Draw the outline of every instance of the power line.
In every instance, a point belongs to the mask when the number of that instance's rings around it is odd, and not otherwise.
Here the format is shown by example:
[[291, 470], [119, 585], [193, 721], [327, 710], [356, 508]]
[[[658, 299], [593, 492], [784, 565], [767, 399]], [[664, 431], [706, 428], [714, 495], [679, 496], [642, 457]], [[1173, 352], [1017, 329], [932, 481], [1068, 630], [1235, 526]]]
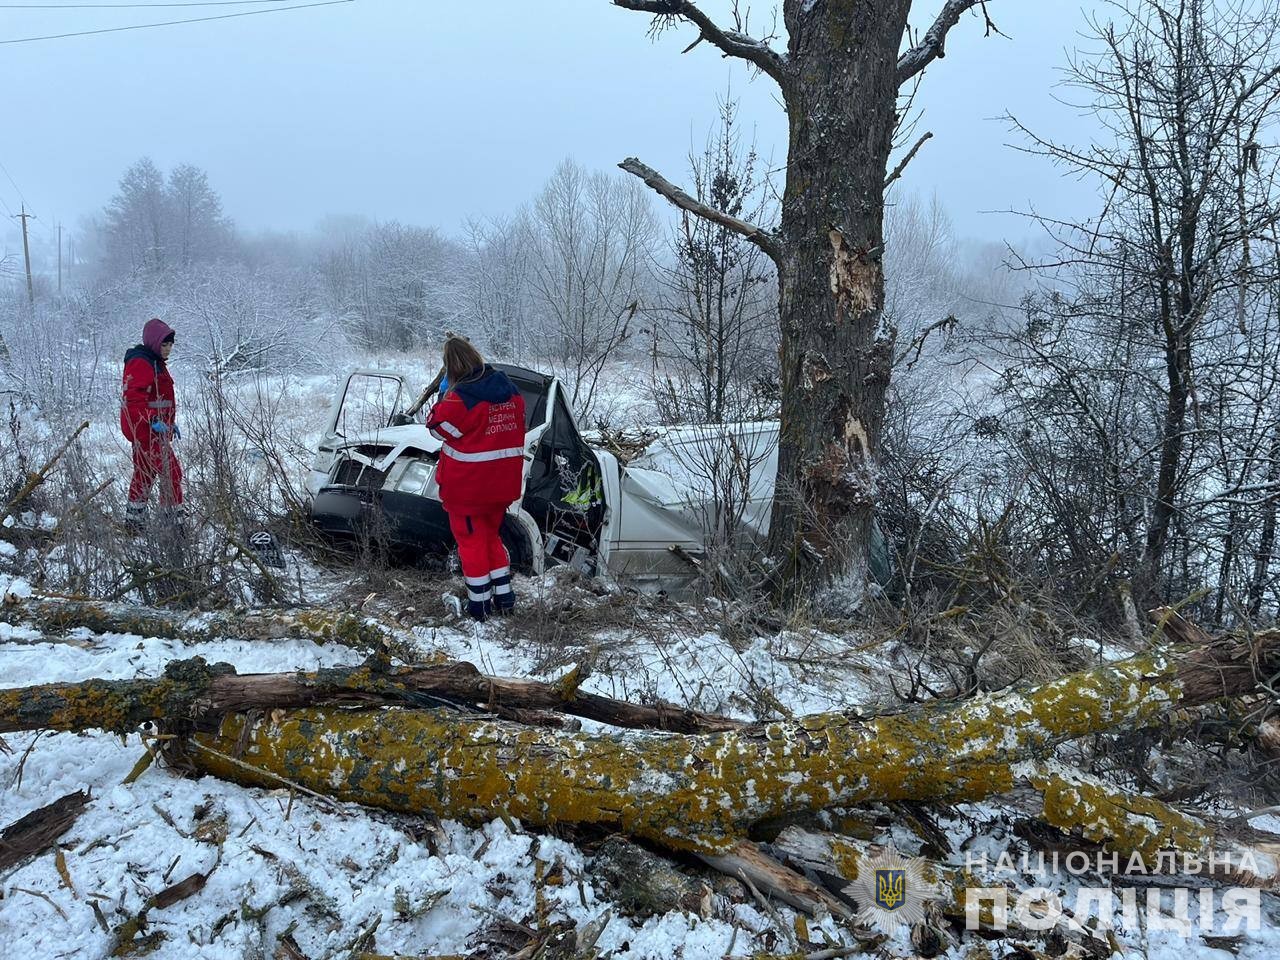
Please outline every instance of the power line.
[[3, 172], [22, 202], [25, 203], [25, 197], [6, 167], [4, 166], [3, 162], [0, 162], [0, 172]]
[[182, 3], [162, 4], [0, 4], [0, 10], [133, 10], [151, 8], [151, 6], [246, 6], [250, 4], [285, 4], [288, 0], [183, 0]]
[[126, 3], [79, 3], [67, 4], [33, 3], [0, 4], [0, 9], [67, 10], [90, 9], [128, 9], [151, 8], [229, 6], [288, 2], [287, 0], [183, 0], [183, 2]]
[[[18, 195], [24, 214], [25, 212], [25, 196], [5, 165], [0, 160], [0, 170]], [[47, 230], [52, 238], [53, 234], [53, 228], [51, 222], [38, 220], [34, 215], [29, 215], [31, 219], [36, 219], [42, 229]], [[18, 217], [19, 215], [13, 214], [12, 210], [0, 195], [0, 203], [11, 217]]]
[[[25, 205], [25, 198], [5, 166], [0, 161], [0, 169], [5, 175], [19, 197], [21, 202]], [[3, 205], [7, 214], [11, 217], [16, 216], [8, 205], [4, 200], [2, 195], [0, 195], [0, 205]]]
[[322, 0], [322, 2], [314, 2], [285, 7], [275, 7], [267, 9], [171, 21], [142, 24], [50, 35], [0, 40], [0, 45], [14, 44], [111, 33], [175, 25], [205, 22], [257, 15], [282, 12], [354, 2], [354, 0]]

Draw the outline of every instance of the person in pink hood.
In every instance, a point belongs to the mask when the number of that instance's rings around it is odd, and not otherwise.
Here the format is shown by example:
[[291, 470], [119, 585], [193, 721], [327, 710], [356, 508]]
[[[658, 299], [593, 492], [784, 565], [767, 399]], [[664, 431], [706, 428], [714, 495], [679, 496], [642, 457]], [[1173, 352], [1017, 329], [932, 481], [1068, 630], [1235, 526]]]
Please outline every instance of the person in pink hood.
[[181, 436], [177, 426], [174, 383], [166, 364], [176, 338], [173, 329], [157, 317], [144, 324], [142, 343], [129, 349], [124, 358], [121, 422], [122, 433], [132, 446], [133, 472], [128, 494], [126, 521], [136, 528], [144, 521], [152, 487], [159, 477], [159, 504], [177, 526], [183, 498], [181, 466], [171, 444]]

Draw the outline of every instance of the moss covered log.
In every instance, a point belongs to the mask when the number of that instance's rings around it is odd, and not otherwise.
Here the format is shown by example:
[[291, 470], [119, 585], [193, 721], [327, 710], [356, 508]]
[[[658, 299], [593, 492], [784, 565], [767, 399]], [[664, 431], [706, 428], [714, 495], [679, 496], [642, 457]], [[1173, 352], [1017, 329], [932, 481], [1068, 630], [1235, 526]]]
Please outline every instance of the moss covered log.
[[[1153, 870], [1161, 852], [1172, 851], [1199, 856], [1207, 876], [1211, 862], [1218, 865], [1212, 875], [1234, 883], [1280, 889], [1280, 838], [1248, 827], [1227, 829], [1178, 809], [1155, 798], [1134, 794], [1070, 766], [1051, 761], [1026, 761], [1013, 768], [1019, 793], [1033, 797], [1032, 813], [1042, 821], [1088, 845], [1097, 845], [1120, 855], [1122, 864], [1135, 855]], [[1243, 873], [1238, 865], [1253, 861], [1257, 873]]]
[[75, 683], [41, 685], [21, 688], [0, 689], [0, 733], [37, 729], [72, 731], [95, 729], [121, 733], [131, 731], [146, 720], [192, 717], [197, 711], [196, 704], [208, 701], [213, 684], [218, 677], [235, 674], [229, 664], [209, 665], [201, 658], [171, 662], [161, 677], [124, 681], [93, 679]]
[[149, 720], [182, 719], [209, 722], [227, 712], [323, 705], [348, 707], [417, 706], [445, 701], [523, 723], [530, 721], [530, 711], [550, 711], [588, 718], [620, 727], [691, 732], [733, 730], [745, 725], [730, 718], [665, 704], [639, 705], [579, 691], [577, 685], [585, 674], [575, 670], [569, 675], [572, 681], [544, 682], [483, 676], [471, 663], [451, 661], [410, 667], [391, 667], [378, 658], [356, 667], [339, 667], [285, 674], [237, 674], [229, 664], [208, 664], [200, 657], [169, 663], [161, 677], [123, 681], [92, 680], [0, 690], [0, 733], [29, 729], [76, 731], [95, 728], [124, 733]]
[[[321, 793], [369, 805], [473, 820], [512, 815], [539, 827], [568, 822], [606, 825], [669, 847], [710, 854], [723, 852], [755, 822], [798, 811], [890, 800], [973, 800], [1012, 790], [1019, 782], [1019, 762], [1044, 758], [1059, 742], [1118, 727], [1148, 724], [1167, 710], [1254, 690], [1254, 657], [1273, 657], [1275, 636], [1262, 646], [1212, 644], [1193, 651], [1157, 652], [1075, 674], [1028, 690], [981, 697], [959, 704], [861, 720], [842, 714], [827, 714], [698, 736], [563, 734], [437, 711], [395, 710], [373, 714], [318, 709], [284, 712], [256, 721], [237, 714], [226, 717], [217, 732], [197, 736], [193, 757], [199, 767], [231, 779], [278, 786], [281, 777]], [[242, 761], [267, 772], [260, 777], [199, 747], [229, 754], [243, 746]]]
[[254, 640], [297, 639], [337, 643], [367, 651], [383, 649], [398, 643], [394, 633], [370, 618], [345, 611], [328, 609], [260, 610], [237, 613], [222, 611], [187, 614], [126, 604], [100, 601], [42, 598], [28, 598], [16, 604], [0, 607], [0, 622], [31, 626], [49, 634], [82, 628], [97, 634], [125, 634], [196, 641], [224, 638]]
[[[1280, 846], [1276, 837], [1247, 829], [1232, 832], [1155, 799], [1123, 791], [1114, 785], [1057, 762], [1026, 761], [1014, 767], [1020, 796], [1036, 801], [1030, 812], [1043, 822], [1068, 835], [1085, 850], [1100, 848], [1116, 855], [1117, 874], [1123, 873], [1136, 853], [1141, 868], [1152, 873], [1165, 861], [1160, 855], [1171, 852], [1198, 857], [1197, 875], [1236, 884], [1280, 890]], [[850, 898], [862, 866], [882, 849], [862, 839], [789, 826], [768, 848], [787, 865], [826, 877], [836, 893]], [[924, 871], [926, 881], [937, 886], [942, 913], [955, 918], [965, 918], [967, 889], [1000, 885], [999, 871], [980, 876], [965, 868], [930, 862]], [[990, 924], [990, 902], [985, 902], [978, 920]], [[1253, 863], [1256, 873], [1241, 867]], [[1186, 865], [1181, 856], [1174, 862]]]

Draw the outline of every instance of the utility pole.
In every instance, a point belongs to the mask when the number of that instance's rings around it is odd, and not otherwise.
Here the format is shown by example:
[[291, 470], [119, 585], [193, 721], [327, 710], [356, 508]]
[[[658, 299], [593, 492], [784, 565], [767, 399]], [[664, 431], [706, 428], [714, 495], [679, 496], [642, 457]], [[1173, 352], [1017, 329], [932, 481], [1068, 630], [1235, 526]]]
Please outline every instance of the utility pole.
[[60, 296], [62, 292], [62, 226], [60, 221], [57, 226], [58, 242], [58, 292]]
[[27, 221], [35, 216], [26, 214], [24, 203], [20, 215], [14, 215], [15, 219], [20, 219], [22, 225], [23, 243], [29, 304], [34, 305], [34, 297], [28, 236], [28, 228]]

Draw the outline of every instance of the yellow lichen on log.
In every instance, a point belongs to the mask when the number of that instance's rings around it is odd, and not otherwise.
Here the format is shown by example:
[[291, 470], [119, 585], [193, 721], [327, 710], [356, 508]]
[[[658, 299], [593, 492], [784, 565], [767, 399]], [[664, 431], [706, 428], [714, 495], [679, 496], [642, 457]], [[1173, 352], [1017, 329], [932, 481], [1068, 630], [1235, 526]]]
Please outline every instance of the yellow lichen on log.
[[1054, 761], [1033, 761], [1018, 765], [1015, 772], [1019, 783], [1037, 792], [1042, 800], [1040, 818], [1051, 826], [1120, 855], [1122, 868], [1132, 856], [1147, 870], [1155, 870], [1162, 854], [1173, 852], [1199, 859], [1199, 872], [1236, 883], [1274, 888], [1280, 887], [1280, 846], [1273, 835], [1245, 829], [1237, 836], [1155, 798], [1124, 792], [1114, 785]]
[[1055, 762], [1026, 763], [1018, 771], [1019, 779], [1040, 794], [1043, 802], [1042, 819], [1051, 826], [1126, 855], [1137, 854], [1154, 867], [1156, 855], [1163, 851], [1208, 852], [1215, 840], [1215, 830], [1203, 820], [1184, 813], [1157, 799], [1125, 792], [1103, 781]]
[[[317, 791], [363, 804], [481, 821], [505, 813], [540, 827], [562, 822], [605, 824], [668, 846], [715, 854], [757, 821], [794, 812], [878, 800], [974, 800], [1012, 789], [1015, 762], [1045, 756], [1057, 742], [1120, 726], [1146, 723], [1183, 699], [1183, 684], [1174, 661], [1154, 653], [1083, 672], [1025, 691], [980, 697], [962, 704], [860, 720], [841, 714], [824, 714], [716, 734], [681, 736], [608, 736], [540, 730], [448, 712], [395, 710], [371, 714], [317, 709], [283, 713], [246, 731], [244, 716], [227, 716], [216, 735], [200, 735], [208, 745], [228, 754], [244, 744], [243, 761]], [[218, 775], [242, 781], [247, 775], [197, 750], [195, 762]]]
[[125, 604], [94, 601], [30, 598], [0, 609], [0, 621], [13, 624], [27, 624], [49, 632], [81, 628], [100, 634], [117, 633], [195, 641], [217, 638], [238, 638], [254, 640], [307, 639], [318, 643], [333, 642], [364, 650], [377, 650], [396, 643], [394, 633], [369, 618], [343, 610], [323, 609], [249, 611], [244, 613], [215, 612], [187, 615], [176, 615], [167, 611]]
[[206, 721], [224, 713], [323, 705], [365, 707], [445, 701], [460, 704], [475, 704], [506, 719], [541, 723], [548, 719], [541, 711], [574, 714], [616, 726], [694, 732], [737, 729], [746, 725], [732, 718], [686, 709], [664, 703], [640, 705], [579, 691], [566, 700], [565, 684], [483, 676], [472, 663], [449, 661], [392, 668], [377, 654], [361, 665], [285, 674], [236, 674], [228, 664], [207, 665], [202, 658], [169, 662], [160, 678], [111, 681], [101, 679], [0, 690], [0, 733], [29, 729], [81, 730], [96, 728], [125, 732], [145, 720], [182, 719]]

